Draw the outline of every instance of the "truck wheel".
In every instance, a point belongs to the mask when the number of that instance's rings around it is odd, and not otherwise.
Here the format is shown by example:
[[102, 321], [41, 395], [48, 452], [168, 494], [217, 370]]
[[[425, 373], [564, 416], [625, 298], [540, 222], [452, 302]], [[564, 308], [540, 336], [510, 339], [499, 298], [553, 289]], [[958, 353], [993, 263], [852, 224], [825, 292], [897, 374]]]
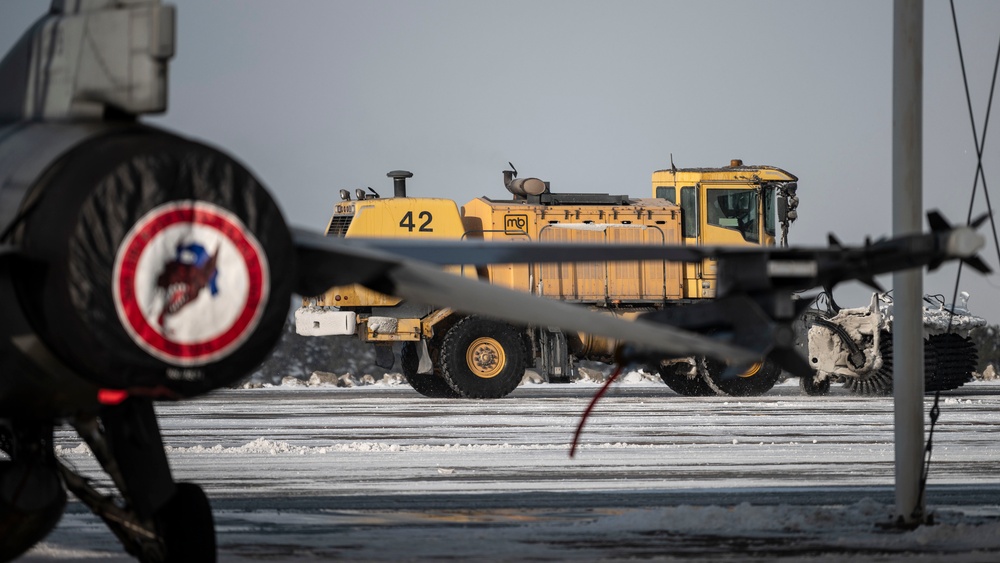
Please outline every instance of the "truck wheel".
[[799, 381], [800, 387], [804, 394], [811, 396], [821, 396], [829, 394], [831, 386], [831, 379], [828, 377], [821, 381], [817, 381], [816, 374], [806, 377], [800, 377]]
[[762, 395], [771, 389], [777, 382], [781, 374], [780, 366], [769, 360], [765, 360], [755, 363], [743, 372], [734, 377], [722, 377], [728, 366], [723, 362], [711, 358], [703, 357], [701, 363], [703, 367], [702, 376], [708, 386], [721, 395], [742, 397]]
[[462, 318], [445, 335], [440, 356], [441, 374], [459, 395], [466, 398], [488, 399], [504, 397], [513, 391], [520, 383], [525, 373], [527, 353], [521, 331], [505, 323], [475, 316]]
[[715, 394], [715, 391], [698, 375], [691, 376], [686, 373], [688, 365], [681, 367], [676, 364], [670, 365], [661, 365], [658, 370], [661, 378], [666, 385], [672, 390], [677, 393], [684, 396], [710, 396]]
[[459, 394], [437, 373], [425, 374], [416, 373], [419, 359], [415, 344], [411, 342], [405, 342], [401, 351], [401, 366], [403, 375], [414, 390], [423, 395], [430, 398], [458, 398]]

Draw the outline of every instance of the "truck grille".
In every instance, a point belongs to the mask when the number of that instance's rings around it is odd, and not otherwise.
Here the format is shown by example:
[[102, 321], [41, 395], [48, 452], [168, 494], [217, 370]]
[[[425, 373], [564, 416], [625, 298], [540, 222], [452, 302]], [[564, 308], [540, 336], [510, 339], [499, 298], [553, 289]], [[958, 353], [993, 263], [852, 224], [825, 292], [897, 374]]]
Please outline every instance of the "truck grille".
[[331, 220], [326, 233], [326, 236], [330, 236], [345, 237], [354, 216], [350, 215], [338, 216], [334, 215]]

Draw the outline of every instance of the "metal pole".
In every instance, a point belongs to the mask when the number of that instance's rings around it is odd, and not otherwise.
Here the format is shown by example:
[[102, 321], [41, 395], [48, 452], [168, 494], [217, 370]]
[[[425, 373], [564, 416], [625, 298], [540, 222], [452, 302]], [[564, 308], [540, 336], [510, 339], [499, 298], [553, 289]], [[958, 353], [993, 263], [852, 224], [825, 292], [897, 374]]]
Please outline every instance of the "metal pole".
[[[921, 523], [925, 514], [919, 493], [924, 441], [923, 395], [924, 388], [922, 300], [923, 288], [922, 269], [912, 269], [893, 274], [894, 308], [893, 333], [896, 502], [897, 521], [904, 524]], [[922, 130], [923, 0], [894, 0], [893, 68], [893, 142], [892, 155], [893, 177], [893, 235], [898, 236], [920, 232], [922, 227]]]

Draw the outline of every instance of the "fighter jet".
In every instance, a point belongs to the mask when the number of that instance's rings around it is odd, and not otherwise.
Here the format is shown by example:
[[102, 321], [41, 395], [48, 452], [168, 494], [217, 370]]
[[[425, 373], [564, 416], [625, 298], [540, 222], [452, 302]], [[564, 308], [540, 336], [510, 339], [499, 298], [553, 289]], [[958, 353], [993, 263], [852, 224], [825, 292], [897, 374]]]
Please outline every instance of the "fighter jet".
[[[337, 284], [358, 283], [408, 299], [525, 324], [540, 323], [612, 337], [627, 342], [636, 358], [705, 355], [736, 364], [754, 361], [770, 350], [764, 341], [703, 335], [652, 319], [628, 321], [593, 314], [572, 305], [534, 297], [448, 274], [432, 264], [466, 264], [623, 259], [699, 260], [714, 255], [727, 262], [725, 249], [533, 245], [473, 248], [457, 243], [445, 247], [331, 238], [288, 226], [268, 191], [242, 164], [221, 150], [140, 122], [141, 115], [166, 111], [168, 62], [175, 49], [175, 9], [157, 1], [57, 0], [0, 63], [0, 451], [0, 561], [15, 558], [43, 538], [59, 521], [70, 491], [107, 523], [127, 552], [143, 561], [214, 560], [216, 551], [211, 507], [200, 486], [173, 481], [153, 408], [154, 401], [191, 398], [240, 380], [264, 360], [282, 333], [292, 293], [311, 295]], [[890, 248], [837, 249], [818, 258], [806, 252], [793, 257], [799, 272], [813, 257], [821, 270], [846, 255], [851, 263], [833, 281], [874, 275], [873, 258], [891, 258], [910, 267], [956, 258], [975, 260], [975, 247], [958, 244], [971, 233], [950, 227]], [[114, 493], [100, 492], [86, 476], [58, 461], [53, 448], [54, 427], [66, 424], [77, 430], [113, 483]], [[752, 275], [736, 274], [732, 295], [748, 295], [765, 304], [776, 289], [765, 282], [783, 277], [781, 252], [737, 255]], [[794, 313], [779, 305], [767, 314], [783, 320]]]

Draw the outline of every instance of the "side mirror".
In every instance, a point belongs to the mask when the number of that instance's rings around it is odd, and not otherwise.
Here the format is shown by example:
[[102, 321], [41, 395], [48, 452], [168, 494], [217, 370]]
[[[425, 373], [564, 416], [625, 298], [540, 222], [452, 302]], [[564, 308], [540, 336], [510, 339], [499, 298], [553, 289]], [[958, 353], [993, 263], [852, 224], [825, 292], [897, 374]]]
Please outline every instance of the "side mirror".
[[797, 182], [789, 182], [779, 188], [776, 208], [779, 222], [794, 222], [797, 218], [797, 213], [796, 209], [799, 203], [799, 199], [796, 194], [797, 190]]

